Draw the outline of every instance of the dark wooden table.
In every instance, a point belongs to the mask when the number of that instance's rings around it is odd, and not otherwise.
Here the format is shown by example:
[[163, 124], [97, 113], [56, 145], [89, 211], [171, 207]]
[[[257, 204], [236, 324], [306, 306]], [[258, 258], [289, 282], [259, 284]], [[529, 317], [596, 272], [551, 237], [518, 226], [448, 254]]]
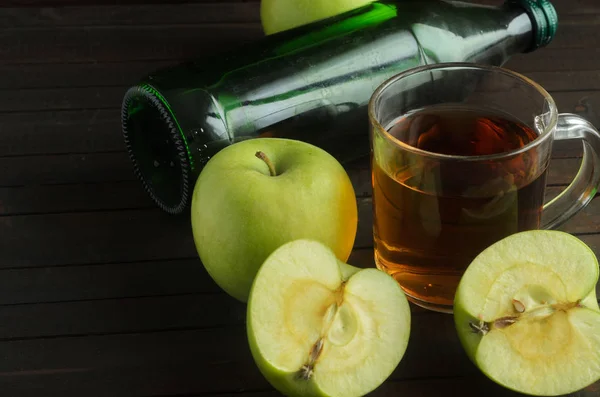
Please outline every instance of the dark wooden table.
[[[149, 2], [88, 2], [27, 0], [5, 0], [0, 11], [0, 396], [123, 397], [233, 395], [261, 397], [278, 395], [261, 376], [251, 359], [245, 334], [245, 306], [221, 292], [204, 271], [193, 246], [189, 218], [169, 216], [154, 207], [134, 178], [121, 136], [118, 111], [125, 88], [147, 72], [202, 53], [260, 38], [258, 1], [197, 0], [189, 3]], [[579, 112], [600, 127], [594, 108], [600, 109], [600, 4], [594, 0], [554, 0], [561, 16], [558, 35], [550, 46], [534, 53], [516, 56], [506, 66], [530, 76], [552, 92], [562, 112]], [[410, 348], [392, 377], [374, 394], [380, 396], [516, 396], [486, 379], [465, 356], [456, 337], [451, 316], [414, 309]], [[350, 264], [372, 267], [371, 207], [368, 165], [349, 168], [357, 191], [361, 224]], [[577, 235], [600, 254], [600, 201], [596, 200], [562, 228]], [[580, 147], [557, 147], [551, 169], [549, 196], [568, 184], [579, 164]], [[572, 396], [600, 397], [600, 383]]]

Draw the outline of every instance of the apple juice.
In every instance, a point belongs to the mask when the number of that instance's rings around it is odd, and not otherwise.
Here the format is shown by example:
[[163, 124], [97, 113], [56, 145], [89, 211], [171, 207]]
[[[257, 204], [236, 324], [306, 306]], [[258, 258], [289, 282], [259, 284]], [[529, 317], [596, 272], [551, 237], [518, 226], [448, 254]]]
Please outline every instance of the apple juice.
[[[437, 305], [452, 307], [454, 293], [463, 272], [476, 255], [493, 243], [515, 232], [539, 228], [544, 195], [548, 161], [538, 161], [535, 150], [518, 151], [538, 136], [536, 131], [509, 115], [484, 109], [444, 105], [413, 112], [394, 121], [386, 130], [395, 138], [407, 145], [427, 152], [462, 157], [460, 161], [453, 161], [450, 157], [420, 161], [427, 153], [410, 154], [401, 152], [396, 158], [381, 160], [387, 164], [379, 164], [374, 159], [372, 167], [375, 257], [378, 268], [393, 276], [414, 302], [432, 302]], [[506, 152], [505, 157], [473, 162], [465, 161], [464, 156], [487, 156]]]

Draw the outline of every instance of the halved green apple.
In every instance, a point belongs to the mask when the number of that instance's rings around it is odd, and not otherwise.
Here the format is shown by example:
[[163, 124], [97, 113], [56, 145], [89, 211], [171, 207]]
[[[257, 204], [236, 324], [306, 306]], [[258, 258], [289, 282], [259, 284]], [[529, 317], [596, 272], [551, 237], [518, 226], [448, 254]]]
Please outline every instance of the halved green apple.
[[378, 269], [359, 269], [339, 261], [330, 249], [318, 242], [307, 240], [296, 240], [280, 247], [270, 255], [260, 268], [252, 286], [247, 309], [247, 329], [251, 352], [262, 374], [279, 391], [288, 396], [337, 396], [344, 397], [361, 396], [375, 389], [385, 381], [401, 361], [408, 343], [410, 331], [410, 310], [406, 296], [393, 278]]
[[455, 296], [454, 315], [456, 329], [462, 344], [471, 359], [485, 375], [502, 386], [528, 395], [562, 395], [580, 390], [600, 379], [600, 311], [596, 297], [596, 286], [599, 276], [598, 261], [592, 250], [575, 236], [559, 231], [537, 230], [516, 233], [492, 245], [475, 258], [462, 277]]

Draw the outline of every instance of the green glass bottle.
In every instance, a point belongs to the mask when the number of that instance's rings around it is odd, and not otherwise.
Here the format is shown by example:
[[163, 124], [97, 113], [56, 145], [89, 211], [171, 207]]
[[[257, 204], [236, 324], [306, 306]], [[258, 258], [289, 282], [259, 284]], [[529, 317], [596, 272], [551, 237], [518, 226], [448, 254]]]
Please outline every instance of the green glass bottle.
[[369, 153], [368, 127], [366, 106], [373, 92], [383, 81], [404, 70], [426, 64], [458, 61], [502, 65], [513, 54], [533, 51], [549, 43], [556, 33], [557, 17], [555, 10], [547, 0], [508, 0], [502, 6], [494, 7], [451, 1], [429, 0], [383, 0], [337, 16], [270, 36], [231, 51], [206, 56], [151, 74], [126, 92], [122, 108], [122, 122], [125, 139], [135, 171], [148, 193], [159, 207], [172, 214], [183, 213], [189, 205], [194, 184], [202, 168], [213, 155], [226, 146], [241, 140], [259, 137], [285, 137], [309, 142], [326, 150], [343, 163]]

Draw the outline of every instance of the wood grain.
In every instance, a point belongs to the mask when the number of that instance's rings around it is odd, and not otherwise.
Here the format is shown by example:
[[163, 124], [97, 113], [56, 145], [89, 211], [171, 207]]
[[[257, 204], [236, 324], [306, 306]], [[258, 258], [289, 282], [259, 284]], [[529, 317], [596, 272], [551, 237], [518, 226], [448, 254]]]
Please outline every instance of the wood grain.
[[[36, 111], [44, 112], [77, 111], [83, 109], [100, 110], [113, 109], [112, 115], [116, 115], [116, 110], [120, 109], [123, 97], [128, 86], [88, 86], [82, 87], [36, 88], [0, 90], [0, 116], [5, 117], [2, 113], [10, 113], [17, 112], [22, 113]], [[557, 91], [551, 92], [558, 108], [563, 112], [572, 112], [583, 98], [593, 97], [595, 100], [599, 96], [597, 92], [591, 89], [582, 91], [575, 90]], [[132, 81], [133, 86], [137, 81]], [[116, 117], [112, 121], [117, 121]]]
[[[150, 25], [133, 23], [99, 26], [95, 25], [43, 27], [18, 27], [3, 29], [0, 33], [0, 62], [9, 64], [30, 63], [56, 63], [151, 60], [166, 60], [205, 57], [227, 49], [232, 50], [236, 47], [265, 37], [259, 21], [236, 23], [226, 22], [212, 23], [171, 24], [167, 21]], [[598, 44], [597, 31], [599, 18], [566, 15], [562, 20], [560, 31], [548, 47], [535, 51], [538, 53], [568, 49], [572, 50], [583, 49], [578, 56], [585, 59], [583, 52], [587, 52]], [[190, 18], [194, 15], [205, 15], [202, 7], [186, 10]], [[158, 14], [155, 18], [160, 18], [160, 8], [154, 11]], [[0, 8], [0, 15], [7, 12]], [[542, 70], [548, 70], [548, 65]], [[205, 40], [210, 36], [212, 40]]]
[[[259, 16], [259, 1], [167, 0], [7, 0], [0, 5], [0, 225], [0, 394], [12, 397], [163, 397], [222, 396], [278, 397], [256, 368], [248, 347], [245, 326], [246, 306], [223, 293], [203, 268], [195, 249], [188, 217], [171, 217], [154, 207], [133, 175], [120, 132], [119, 109], [124, 90], [149, 72], [199, 56], [210, 56], [262, 38]], [[552, 45], [532, 53], [515, 55], [505, 66], [529, 76], [550, 91], [562, 112], [578, 112], [600, 127], [597, 109], [600, 104], [600, 5], [592, 0], [554, 0], [561, 23]], [[518, 396], [486, 379], [466, 357], [457, 339], [452, 316], [429, 312], [412, 305], [411, 339], [406, 355], [391, 377], [373, 396]], [[361, 267], [373, 267], [371, 182], [367, 158], [346, 165], [357, 195], [359, 230], [349, 263]], [[547, 196], [552, 197], [564, 188], [579, 168], [582, 144], [573, 141], [555, 146]], [[600, 254], [600, 202], [598, 198], [563, 226]], [[599, 383], [570, 397], [600, 397]], [[476, 0], [483, 4], [498, 5], [502, 0]]]
[[0, 76], [8, 76], [12, 78], [0, 78], [0, 90], [21, 89], [25, 88], [32, 89], [44, 89], [90, 87], [127, 87], [133, 85], [139, 80], [153, 71], [178, 64], [176, 60], [161, 61], [143, 60], [144, 61], [89, 63], [23, 64], [18, 65], [6, 64], [0, 64]]
[[141, 184], [136, 181], [132, 181], [89, 183], [82, 183], [51, 185], [33, 185], [13, 187], [0, 187], [0, 216], [45, 214], [58, 213], [120, 210], [125, 209], [137, 209], [155, 208], [155, 204], [145, 192]]
[[[0, 242], [0, 268], [40, 266], [53, 266], [71, 264], [114, 263], [147, 260], [179, 259], [196, 257], [196, 253], [189, 224], [187, 217], [171, 217], [157, 209], [132, 210], [13, 216], [0, 217], [0, 234], [5, 236]], [[590, 208], [578, 215], [578, 220], [566, 224], [564, 229], [580, 234], [589, 234], [589, 239], [593, 242], [595, 250], [600, 248], [597, 242], [600, 236], [595, 234], [598, 230], [597, 217], [590, 217], [588, 213], [597, 211], [597, 205], [595, 200]], [[359, 228], [355, 243], [356, 248], [372, 247], [371, 223], [372, 219], [370, 198], [359, 199]]]
[[143, 297], [70, 302], [26, 304], [7, 306], [0, 306], [0, 320], [4, 324], [0, 331], [0, 340], [7, 340], [88, 335], [151, 332], [170, 330], [214, 328], [245, 324], [245, 305], [222, 293], [217, 294]]
[[[167, 25], [145, 26], [118, 26], [88, 27], [34, 28], [26, 30], [12, 29], [0, 31], [0, 62], [7, 64], [32, 63], [57, 63], [151, 60], [168, 60], [200, 57], [208, 53], [213, 54], [233, 46], [238, 46], [264, 36], [259, 24], [212, 24], [194, 26], [187, 25], [172, 27]], [[218, 38], [218, 40], [205, 40], [208, 36]]]
[[93, 183], [131, 180], [135, 179], [129, 159], [126, 152], [115, 152], [83, 154], [68, 154], [44, 156], [31, 155], [33, 156], [0, 157], [0, 186], [22, 186], [40, 184]]
[[4, 112], [50, 111], [60, 110], [99, 109], [114, 109], [120, 107], [124, 95], [126, 91], [126, 87], [87, 87], [85, 88], [51, 88], [43, 89], [31, 88], [27, 89], [5, 90], [1, 91], [0, 109]]
[[196, 255], [188, 219], [184, 217], [171, 217], [157, 208], [146, 210], [131, 210], [41, 215], [0, 217], [0, 233], [3, 237], [0, 241], [0, 268], [12, 267], [125, 262], [149, 260], [191, 258]]
[[[26, 194], [27, 190], [22, 190], [22, 186], [32, 189], [37, 185], [81, 184], [81, 188], [73, 187], [56, 187], [55, 193], [49, 188], [45, 188], [46, 192], [60, 200], [60, 195], [70, 191], [82, 198], [95, 194], [92, 187], [86, 185], [95, 183], [132, 182], [138, 187], [138, 191], [134, 186], [122, 187], [136, 194], [141, 187], [133, 172], [129, 158], [125, 152], [74, 154], [39, 156], [0, 157], [0, 188], [4, 187], [0, 192], [0, 198], [5, 197], [3, 201], [7, 201], [2, 212], [8, 216], [12, 211], [21, 212], [26, 211], [27, 202], [19, 202], [7, 188], [17, 187], [21, 190], [14, 190], [16, 195]], [[570, 183], [579, 168], [581, 162], [581, 158], [556, 158], [551, 162], [548, 180], [549, 185], [564, 185]], [[367, 160], [346, 165], [346, 169], [354, 187], [356, 195], [360, 197], [369, 196], [371, 192], [371, 177]], [[54, 212], [64, 204], [48, 201], [48, 211]], [[92, 198], [91, 203], [96, 203], [100, 201]], [[93, 204], [89, 209], [97, 209]], [[37, 198], [32, 197], [35, 204]]]
[[7, 28], [15, 28], [24, 29], [34, 27], [64, 27], [71, 26], [84, 27], [88, 26], [147, 25], [197, 25], [211, 23], [260, 23], [259, 2], [237, 1], [204, 2], [148, 1], [138, 1], [136, 7], [123, 7], [128, 2], [107, 2], [95, 5], [92, 1], [74, 1], [68, 6], [52, 7], [49, 2], [32, 7], [16, 7], [0, 9], [0, 26]]
[[[13, 340], [0, 343], [0, 348], [15, 360], [0, 363], [0, 386], [8, 395], [35, 396], [43, 389], [46, 396], [60, 396], [69, 393], [94, 397], [109, 394], [116, 397], [136, 395], [157, 396], [165, 395], [250, 392], [255, 391], [262, 395], [270, 395], [271, 388], [257, 370], [250, 354], [243, 325], [216, 329], [181, 330], [143, 333]], [[466, 357], [455, 334], [452, 316], [435, 313], [424, 313], [413, 317], [411, 328], [411, 341], [400, 364], [377, 395], [385, 395], [394, 390], [415, 390], [401, 385], [416, 381], [415, 388], [425, 383], [445, 382], [456, 387], [462, 387], [461, 378], [472, 379], [469, 388], [481, 393], [490, 391], [494, 395], [511, 396], [483, 376]], [[439, 390], [431, 386], [421, 392]], [[432, 366], [432, 357], [436, 357], [436, 364]]]
[[[220, 291], [205, 272], [193, 249], [186, 249], [189, 259], [172, 260], [166, 259], [150, 259], [144, 262], [115, 263], [92, 265], [79, 264], [59, 265], [47, 264], [40, 267], [0, 270], [0, 305], [65, 301], [131, 298], [142, 296], [150, 296], [215, 293]], [[600, 239], [592, 234], [599, 228], [600, 201], [596, 199], [560, 229], [577, 234], [597, 252], [600, 248]], [[357, 245], [369, 246], [372, 241], [371, 232], [371, 199], [359, 199], [360, 223]], [[351, 264], [360, 267], [374, 267], [372, 248], [354, 250], [349, 260]], [[175, 239], [185, 239], [188, 232], [186, 226], [176, 229]], [[548, 188], [547, 197], [554, 197], [562, 188]], [[116, 256], [110, 260], [119, 261]]]
[[[6, 28], [21, 28], [47, 26], [93, 26], [110, 24], [115, 25], [128, 25], [132, 23], [142, 25], [159, 23], [172, 25], [183, 24], [260, 22], [260, 0], [229, 0], [216, 3], [212, 1], [154, 1], [132, 0], [120, 2], [104, 0], [88, 1], [84, 4], [79, 1], [60, 1], [38, 0], [35, 7], [19, 7], [19, 0], [10, 0], [2, 3], [5, 8], [0, 10], [0, 25]], [[573, 23], [584, 18], [589, 23], [598, 23], [597, 16], [600, 12], [600, 7], [587, 0], [576, 0], [567, 5], [563, 2], [553, 2], [558, 14], [561, 26]], [[498, 0], [477, 0], [470, 3], [498, 6]], [[136, 4], [136, 7], [122, 7], [128, 4]], [[37, 0], [30, 0], [29, 3], [34, 4]], [[21, 3], [26, 4], [27, 0]]]
[[[131, 6], [138, 6], [148, 4], [159, 4], [169, 3], [185, 5], [187, 3], [211, 3], [215, 0], [127, 0], [123, 1], [115, 0], [88, 0], [85, 4], [89, 6], [112, 6], [116, 5]], [[81, 1], [75, 0], [6, 0], [2, 3], [2, 7], [18, 7], [22, 8], [27, 7], [61, 7], [80, 6], [82, 5]], [[257, 3], [261, 0], [224, 0], [223, 3], [236, 4], [248, 2], [249, 3]]]
[[78, 265], [0, 270], [0, 306], [29, 304], [105, 300], [111, 299], [116, 300], [131, 298], [223, 293], [222, 291], [207, 274], [197, 256], [191, 259], [147, 261], [93, 265]]
[[96, 109], [92, 110], [64, 111], [39, 111], [20, 113], [0, 114], [0, 157], [9, 156], [50, 154], [79, 153], [117, 151], [123, 151], [125, 147], [121, 131], [120, 114], [119, 108], [107, 110]]
[[[140, 61], [88, 63], [24, 64], [15, 65], [11, 64], [0, 64], [0, 76], [10, 76], [10, 78], [0, 78], [0, 90], [5, 91], [21, 89], [87, 88], [91, 90], [103, 87], [128, 87], [134, 84], [143, 77], [156, 70], [177, 65], [177, 60], [144, 60]], [[540, 71], [531, 71], [527, 69], [528, 60], [521, 66], [517, 59], [509, 62], [506, 66], [524, 74], [541, 85], [547, 90], [553, 93], [565, 91], [575, 91], [586, 92], [600, 90], [600, 72], [596, 70]], [[528, 55], [528, 59], [536, 57], [542, 53], [533, 53]]]
[[[254, 365], [248, 348], [245, 327], [241, 325], [217, 328], [147, 332], [89, 336], [57, 336], [52, 338], [22, 339], [0, 342], [0, 347], [8, 354], [20, 353], [13, 361], [0, 363], [0, 387], [7, 392], [20, 389], [18, 395], [32, 395], [31, 391], [27, 394], [27, 387], [38, 387], [44, 385], [43, 376], [45, 371], [49, 376], [54, 372], [71, 385], [71, 393], [89, 396], [100, 396], [113, 389], [115, 396], [165, 394], [183, 392], [235, 391], [238, 387], [250, 390], [270, 389]], [[468, 361], [456, 337], [452, 316], [435, 313], [424, 313], [413, 316], [411, 327], [411, 342], [404, 358], [390, 379], [396, 380], [413, 378], [463, 376], [476, 373], [477, 369]], [[122, 382], [124, 378], [120, 374], [134, 376], [118, 388], [110, 379], [117, 376]], [[244, 369], [245, 375], [241, 378], [231, 376], [231, 368]], [[138, 378], [142, 373], [151, 374], [162, 372], [163, 376], [151, 379]], [[91, 376], [84, 376], [87, 384], [80, 381], [80, 377], [92, 371], [98, 374], [95, 381]], [[52, 382], [54, 387], [47, 390], [51, 393], [65, 391]], [[438, 358], [438, 365], [432, 367], [430, 359], [433, 354]], [[177, 383], [160, 384], [174, 377]], [[198, 371], [205, 371], [202, 376], [189, 376]], [[227, 384], [216, 378], [229, 379], [231, 383]], [[42, 349], [45, 355], [35, 354]]]
[[0, 270], [2, 277], [0, 281], [2, 288], [0, 292], [0, 306], [11, 305], [89, 301], [116, 299], [219, 293], [223, 292], [206, 273], [198, 257], [187, 259], [181, 259], [86, 265], [63, 265], [46, 267], [17, 268]]
[[[21, 91], [12, 102], [7, 99], [0, 99], [5, 108], [0, 108], [0, 158], [8, 156], [13, 157], [17, 156], [107, 152], [125, 151], [125, 147], [121, 131], [120, 110], [121, 94], [125, 88], [103, 87], [88, 88], [81, 87], [64, 89], [42, 89]], [[574, 91], [552, 93], [561, 112], [577, 112], [600, 127], [597, 108], [600, 104], [600, 92]], [[555, 144], [554, 157], [559, 158], [576, 157], [581, 155], [581, 144], [577, 142], [561, 142]], [[2, 109], [30, 109], [26, 112], [2, 113]], [[95, 109], [81, 110], [71, 110], [81, 107], [83, 102]], [[34, 92], [43, 93], [44, 100], [34, 96]], [[34, 110], [40, 108], [60, 108], [60, 110]], [[100, 106], [109, 106], [109, 109], [99, 109]], [[86, 101], [80, 101], [80, 97], [86, 97]], [[52, 93], [60, 93], [56, 98]], [[99, 97], [91, 95], [99, 92]], [[10, 90], [14, 93], [20, 90]]]

